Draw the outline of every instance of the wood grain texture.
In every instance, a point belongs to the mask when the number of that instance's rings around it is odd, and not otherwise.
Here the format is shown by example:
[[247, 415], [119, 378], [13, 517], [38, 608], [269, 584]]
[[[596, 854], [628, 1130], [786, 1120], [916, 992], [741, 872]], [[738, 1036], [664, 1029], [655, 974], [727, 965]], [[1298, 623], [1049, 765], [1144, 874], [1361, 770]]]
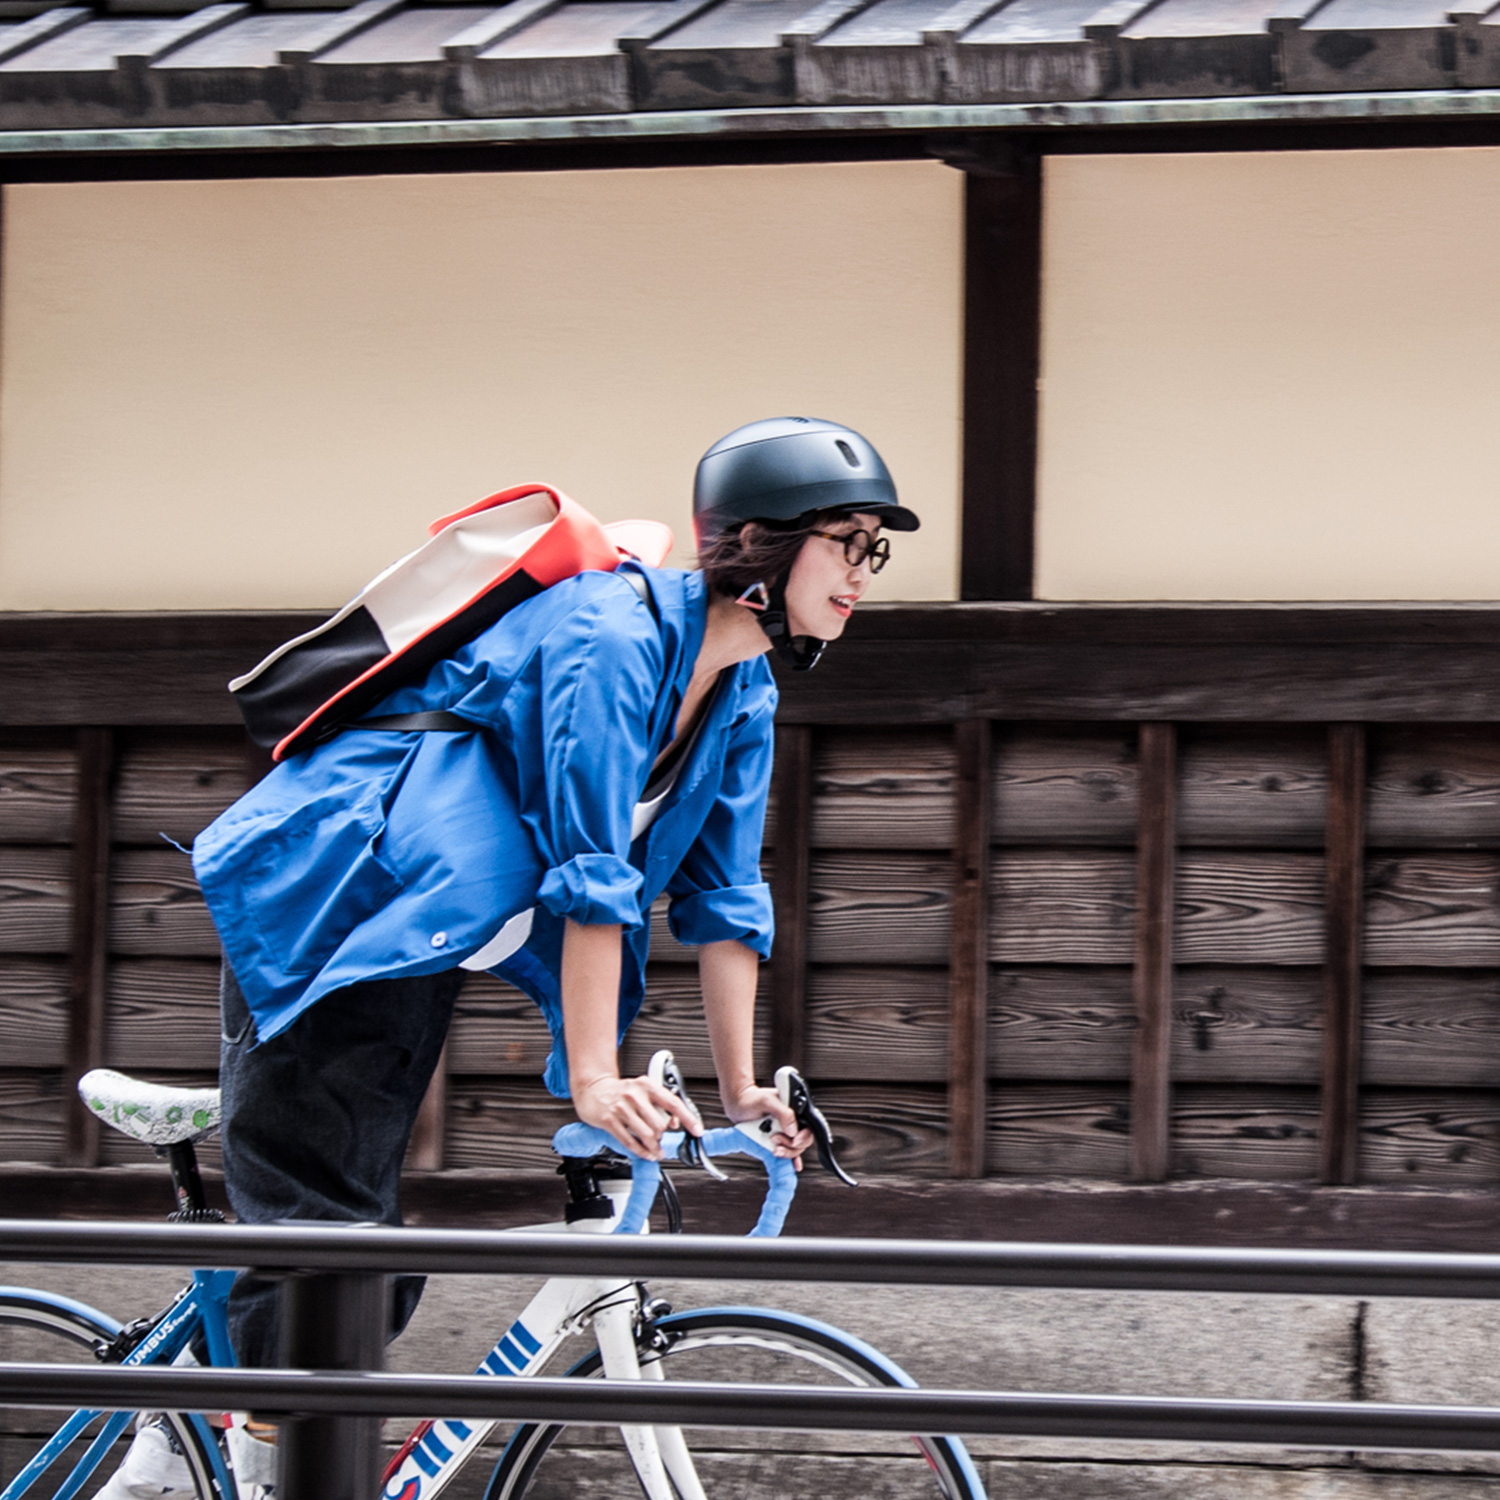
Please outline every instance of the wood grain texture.
[[1070, 1177], [1123, 1179], [1128, 1175], [1130, 1163], [1130, 1117], [1128, 1084], [1079, 1086], [1064, 1084], [996, 1083], [990, 1091], [987, 1128], [987, 1160], [992, 1176]]
[[696, 964], [696, 950], [679, 943], [671, 931], [667, 916], [669, 901], [663, 896], [654, 901], [649, 917], [649, 960], [657, 964], [687, 963]]
[[1203, 1083], [1273, 1083], [1312, 1087], [1320, 1084], [1324, 1004], [1321, 971], [1311, 968], [1284, 967], [1195, 966], [1178, 968], [1174, 987], [1172, 1065], [1174, 1080]]
[[1135, 860], [1129, 853], [1065, 851], [1001, 851], [992, 864], [989, 960], [996, 963], [1068, 964], [1073, 963], [1128, 964], [1133, 960], [1135, 907]]
[[0, 1057], [8, 1068], [60, 1069], [65, 1063], [68, 1021], [68, 978], [66, 962], [60, 959], [36, 959], [0, 955]]
[[1135, 1025], [1131, 969], [1105, 966], [1003, 967], [990, 966], [988, 1058], [992, 1080], [1129, 1081]]
[[494, 1170], [551, 1171], [559, 1162], [549, 1144], [555, 1131], [575, 1118], [570, 1104], [549, 1096], [539, 1081], [527, 1082], [512, 1078], [454, 1075], [449, 1084], [445, 1160], [448, 1168], [486, 1168]]
[[874, 1174], [926, 1177], [943, 1175], [948, 1161], [946, 1089], [940, 1086], [890, 1081], [882, 1084], [829, 1083], [818, 1090], [818, 1102], [832, 1124], [838, 1158], [855, 1177]]
[[1319, 1146], [1319, 1179], [1330, 1184], [1352, 1184], [1356, 1172], [1362, 1032], [1361, 992], [1363, 941], [1366, 739], [1363, 725], [1334, 724], [1328, 730], [1329, 774], [1326, 862], [1327, 874], [1324, 1048]]
[[811, 843], [819, 849], [949, 849], [954, 823], [954, 750], [951, 736], [938, 730], [842, 731], [819, 736], [814, 758]]
[[[946, 964], [950, 954], [951, 860], [942, 856], [916, 853], [821, 853], [811, 859], [810, 906], [807, 919], [809, 960], [816, 963], [867, 963], [884, 961], [907, 964]], [[777, 949], [784, 939], [778, 926]]]
[[1500, 855], [1456, 852], [1394, 857], [1369, 856], [1366, 861], [1366, 890], [1364, 960], [1370, 966], [1500, 966]]
[[1176, 860], [1176, 726], [1168, 723], [1145, 723], [1140, 726], [1140, 762], [1133, 995], [1136, 1021], [1131, 1074], [1131, 1176], [1137, 1181], [1160, 1181], [1170, 1175], [1171, 1042]]
[[61, 1070], [15, 1070], [0, 1067], [0, 1161], [60, 1164], [63, 1160], [65, 1136], [64, 1120], [65, 1114]]
[[537, 1005], [523, 993], [488, 973], [468, 974], [458, 997], [448, 1039], [449, 1071], [455, 1075], [466, 1074], [539, 1078], [550, 1050], [551, 1035]]
[[810, 969], [806, 1072], [814, 1082], [892, 1079], [910, 1082], [943, 1083], [948, 1077], [949, 1024], [947, 975], [943, 969], [890, 965], [842, 965], [834, 967], [814, 966]]
[[1500, 1101], [1492, 1090], [1472, 1091], [1457, 1089], [1437, 1091], [1366, 1089], [1361, 1099], [1359, 1179], [1371, 1183], [1407, 1183], [1432, 1187], [1483, 1186], [1492, 1190], [1500, 1173]]
[[949, 995], [948, 1102], [950, 1141], [949, 1173], [956, 1177], [980, 1177], [984, 1172], [987, 1079], [988, 943], [992, 770], [991, 766], [992, 734], [988, 720], [968, 720], [954, 727], [956, 771], [952, 832], [952, 934], [949, 964]]
[[0, 847], [0, 953], [65, 954], [69, 951], [72, 892], [71, 851], [64, 848]]
[[1500, 733], [1494, 725], [1385, 726], [1371, 732], [1367, 805], [1368, 844], [1373, 848], [1493, 848], [1500, 839]]
[[[817, 674], [784, 674], [780, 718], [785, 724], [944, 724], [963, 718], [1079, 720], [1466, 722], [1500, 721], [1500, 682], [1486, 668], [1500, 635], [1500, 610], [1488, 605], [1088, 605], [978, 603], [865, 606]], [[223, 683], [318, 617], [303, 612], [97, 614], [9, 614], [0, 619], [0, 723], [13, 726], [98, 724], [170, 726], [239, 724]]]
[[142, 958], [114, 957], [108, 969], [104, 1058], [106, 1065], [131, 1071], [158, 1066], [168, 1058], [174, 1066], [211, 1072], [218, 1066], [220, 1026], [218, 1000], [220, 963], [212, 958]]
[[1178, 863], [1176, 953], [1177, 963], [1320, 964], [1324, 953], [1324, 862], [1320, 856], [1296, 853], [1208, 852], [1183, 853]]
[[138, 956], [216, 957], [220, 951], [218, 939], [186, 855], [172, 848], [128, 849], [116, 852], [113, 871], [109, 937], [111, 953]]
[[69, 844], [73, 836], [73, 812], [76, 789], [76, 753], [72, 747], [0, 744], [0, 844]]
[[[1067, 1180], [987, 1179], [975, 1182], [884, 1177], [855, 1193], [815, 1170], [801, 1183], [788, 1230], [792, 1234], [1099, 1244], [1151, 1244], [1365, 1250], [1375, 1243], [1391, 1251], [1489, 1253], [1494, 1243], [1495, 1197], [1485, 1188], [1429, 1189], [1407, 1183], [1339, 1189], [1308, 1184], [1197, 1180], [1145, 1185], [1086, 1179]], [[169, 1184], [158, 1163], [102, 1171], [0, 1163], [0, 1200], [15, 1217], [125, 1220], [158, 1218], [172, 1207]], [[402, 1187], [407, 1222], [435, 1227], [499, 1228], [528, 1226], [558, 1217], [561, 1185], [555, 1172], [466, 1170], [407, 1176]], [[725, 1184], [678, 1176], [687, 1222], [742, 1233], [759, 1203], [760, 1188], [748, 1174]], [[225, 1207], [221, 1178], [205, 1173], [210, 1201]]]
[[248, 788], [247, 767], [242, 737], [233, 733], [201, 731], [195, 734], [136, 734], [122, 748], [114, 805], [113, 837], [118, 844], [160, 847], [164, 835], [188, 847], [195, 836]]
[[1175, 1171], [1178, 1175], [1277, 1181], [1311, 1181], [1317, 1175], [1318, 1091], [1270, 1085], [1250, 1086], [1183, 1084], [1176, 1090], [1172, 1114]]
[[996, 727], [994, 736], [992, 808], [993, 838], [999, 844], [1046, 845], [1134, 846], [1136, 836], [1138, 781], [1136, 734], [1132, 728], [1076, 726], [1061, 728], [1027, 725]]
[[102, 1062], [105, 1024], [105, 993], [111, 869], [110, 828], [115, 771], [116, 737], [111, 729], [87, 727], [77, 730], [77, 787], [72, 854], [69, 953], [69, 1038], [64, 1072], [66, 1159], [71, 1166], [92, 1166], [99, 1159], [100, 1121], [76, 1098], [76, 1085], [83, 1076]]
[[[633, 1073], [644, 1073], [653, 1054], [662, 1047], [672, 1050], [688, 1078], [712, 1080], [715, 1076], [697, 969], [653, 965], [647, 970], [646, 999], [621, 1048], [621, 1067]], [[777, 1062], [773, 1060], [770, 1037], [770, 977], [767, 964], [760, 968], [754, 1040], [754, 1058], [758, 1076], [768, 1080]], [[711, 1086], [709, 1096], [702, 1103], [716, 1108]]]
[[[990, 612], [1008, 608], [989, 604], [966, 619], [949, 614], [925, 637], [917, 606], [903, 606], [901, 647], [875, 633], [886, 628], [871, 606], [841, 642], [826, 680], [785, 689], [778, 713], [781, 722], [825, 725], [943, 723], [974, 716], [999, 720], [1229, 722], [1489, 722], [1500, 718], [1500, 688], [1475, 661], [1448, 645], [1392, 643], [1257, 645], [1251, 640], [1224, 644], [1193, 638], [1194, 629], [1228, 623], [1165, 608], [1150, 626], [1153, 635], [1175, 618], [1184, 634], [1176, 643], [1128, 645], [1105, 634], [1107, 619], [1126, 623], [1109, 605], [1088, 619], [1093, 644], [1064, 642], [1065, 628], [1045, 644], [1019, 644]], [[1039, 623], [1029, 618], [1016, 633], [1029, 633]], [[878, 675], [882, 692], [871, 695], [868, 683]]]
[[1364, 1001], [1364, 1079], [1365, 1085], [1500, 1088], [1500, 973], [1493, 969], [1460, 970], [1376, 969], [1366, 971]]
[[1183, 732], [1179, 755], [1179, 843], [1186, 847], [1321, 848], [1324, 840], [1328, 776], [1324, 736], [1314, 727], [1244, 730], [1199, 726]]

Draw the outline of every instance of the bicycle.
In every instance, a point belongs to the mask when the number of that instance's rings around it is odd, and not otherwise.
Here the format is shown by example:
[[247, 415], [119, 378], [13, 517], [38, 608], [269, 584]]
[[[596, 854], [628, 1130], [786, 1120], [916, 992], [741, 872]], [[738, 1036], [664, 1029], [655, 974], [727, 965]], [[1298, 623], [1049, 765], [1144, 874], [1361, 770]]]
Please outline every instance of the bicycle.
[[[516, 1378], [541, 1373], [571, 1335], [592, 1335], [593, 1347], [566, 1370], [573, 1377], [755, 1381], [913, 1387], [914, 1381], [871, 1346], [816, 1319], [760, 1307], [714, 1307], [677, 1312], [633, 1278], [550, 1278], [480, 1361], [478, 1373]], [[185, 1362], [204, 1353], [211, 1364], [232, 1366], [225, 1305], [234, 1271], [199, 1271], [161, 1313], [125, 1325], [91, 1307], [45, 1291], [0, 1287], [0, 1325], [31, 1341], [23, 1357], [59, 1362], [58, 1354], [133, 1365]], [[628, 1426], [618, 1429], [618, 1444], [569, 1448], [562, 1424], [532, 1422], [514, 1428], [484, 1489], [484, 1500], [508, 1500], [555, 1491], [551, 1475], [581, 1461], [586, 1465], [589, 1494], [643, 1493], [647, 1500], [707, 1500], [727, 1460], [694, 1455], [681, 1428]], [[218, 1091], [166, 1088], [100, 1069], [81, 1080], [79, 1090], [95, 1115], [165, 1155], [180, 1205], [173, 1220], [197, 1222], [220, 1217], [206, 1203], [192, 1143], [219, 1125]], [[536, 1227], [544, 1232], [641, 1233], [662, 1187], [670, 1231], [681, 1227], [676, 1194], [659, 1163], [626, 1157], [608, 1134], [577, 1122], [554, 1137], [569, 1195], [563, 1223]], [[36, 1450], [0, 1490], [0, 1500], [68, 1500], [89, 1495], [112, 1472], [133, 1414], [77, 1411], [53, 1431], [33, 1434]], [[433, 1500], [478, 1452], [497, 1423], [436, 1418], [420, 1423], [390, 1461], [382, 1481], [381, 1500]], [[962, 1443], [954, 1437], [917, 1435], [909, 1459], [870, 1454], [857, 1488], [862, 1495], [937, 1495], [946, 1500], [985, 1500], [984, 1488]], [[712, 1157], [738, 1152], [759, 1158], [767, 1170], [767, 1195], [752, 1235], [778, 1234], [796, 1188], [796, 1170], [761, 1142], [773, 1123], [664, 1136], [663, 1155], [721, 1178]], [[239, 1494], [224, 1439], [201, 1414], [163, 1413], [191, 1474], [195, 1500], [237, 1500]], [[783, 1068], [776, 1082], [801, 1123], [812, 1129], [823, 1164], [851, 1183], [833, 1156], [831, 1133], [799, 1074]], [[657, 1054], [652, 1073], [687, 1100], [669, 1053]], [[779, 1472], [773, 1493], [796, 1495]]]

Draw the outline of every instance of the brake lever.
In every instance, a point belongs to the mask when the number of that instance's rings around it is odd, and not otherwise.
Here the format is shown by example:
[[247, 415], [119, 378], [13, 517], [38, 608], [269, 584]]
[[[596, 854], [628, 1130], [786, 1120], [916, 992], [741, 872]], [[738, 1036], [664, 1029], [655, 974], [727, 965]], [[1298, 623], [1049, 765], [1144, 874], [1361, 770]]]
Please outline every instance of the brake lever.
[[838, 1162], [834, 1152], [832, 1131], [828, 1120], [814, 1102], [809, 1086], [798, 1070], [788, 1065], [777, 1070], [775, 1077], [777, 1090], [782, 1100], [793, 1112], [799, 1127], [809, 1130], [813, 1134], [815, 1148], [821, 1164], [846, 1184], [853, 1187], [858, 1185], [855, 1179], [846, 1172]]
[[[664, 1048], [653, 1055], [647, 1070], [651, 1081], [663, 1087], [682, 1102], [695, 1123], [702, 1129], [701, 1114], [687, 1093], [685, 1084], [672, 1052]], [[682, 1141], [677, 1151], [678, 1160], [687, 1166], [700, 1168], [717, 1181], [727, 1181], [727, 1176], [703, 1150], [699, 1137], [684, 1130]]]

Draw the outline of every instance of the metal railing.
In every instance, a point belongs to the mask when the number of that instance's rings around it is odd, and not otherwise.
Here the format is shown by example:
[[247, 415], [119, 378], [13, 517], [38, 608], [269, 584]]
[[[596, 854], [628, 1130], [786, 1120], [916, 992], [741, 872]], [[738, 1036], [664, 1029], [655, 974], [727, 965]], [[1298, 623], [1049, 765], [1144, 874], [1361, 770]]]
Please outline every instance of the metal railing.
[[1388, 1403], [1283, 1402], [899, 1389], [847, 1389], [478, 1376], [413, 1376], [382, 1373], [369, 1331], [380, 1326], [385, 1276], [398, 1272], [700, 1277], [1123, 1290], [1484, 1299], [1500, 1297], [1500, 1256], [823, 1239], [754, 1240], [709, 1235], [638, 1238], [336, 1226], [149, 1225], [0, 1221], [0, 1260], [248, 1267], [286, 1278], [287, 1345], [308, 1368], [257, 1370], [0, 1365], [0, 1403], [101, 1409], [249, 1409], [283, 1422], [281, 1500], [370, 1500], [376, 1456], [373, 1417], [446, 1415], [461, 1418], [881, 1431], [1452, 1451], [1500, 1451], [1500, 1409]]

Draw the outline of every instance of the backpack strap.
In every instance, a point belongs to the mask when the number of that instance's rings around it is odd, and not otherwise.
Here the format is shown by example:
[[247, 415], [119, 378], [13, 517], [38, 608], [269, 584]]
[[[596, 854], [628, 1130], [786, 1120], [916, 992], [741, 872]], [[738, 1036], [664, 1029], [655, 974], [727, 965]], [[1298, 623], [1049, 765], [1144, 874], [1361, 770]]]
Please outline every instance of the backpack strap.
[[[345, 728], [383, 732], [427, 732], [450, 733], [474, 731], [481, 726], [448, 711], [428, 711], [409, 714], [385, 716], [355, 721]], [[660, 618], [654, 597], [644, 576], [632, 571], [618, 575], [630, 584], [651, 612], [654, 621], [659, 624]]]
[[650, 611], [654, 622], [660, 623], [659, 611], [654, 597], [644, 575], [634, 571], [622, 571], [618, 575], [631, 585]]
[[450, 733], [474, 731], [481, 727], [475, 722], [445, 711], [429, 711], [410, 714], [386, 716], [356, 721], [344, 727], [351, 729], [393, 732], [437, 732]]

